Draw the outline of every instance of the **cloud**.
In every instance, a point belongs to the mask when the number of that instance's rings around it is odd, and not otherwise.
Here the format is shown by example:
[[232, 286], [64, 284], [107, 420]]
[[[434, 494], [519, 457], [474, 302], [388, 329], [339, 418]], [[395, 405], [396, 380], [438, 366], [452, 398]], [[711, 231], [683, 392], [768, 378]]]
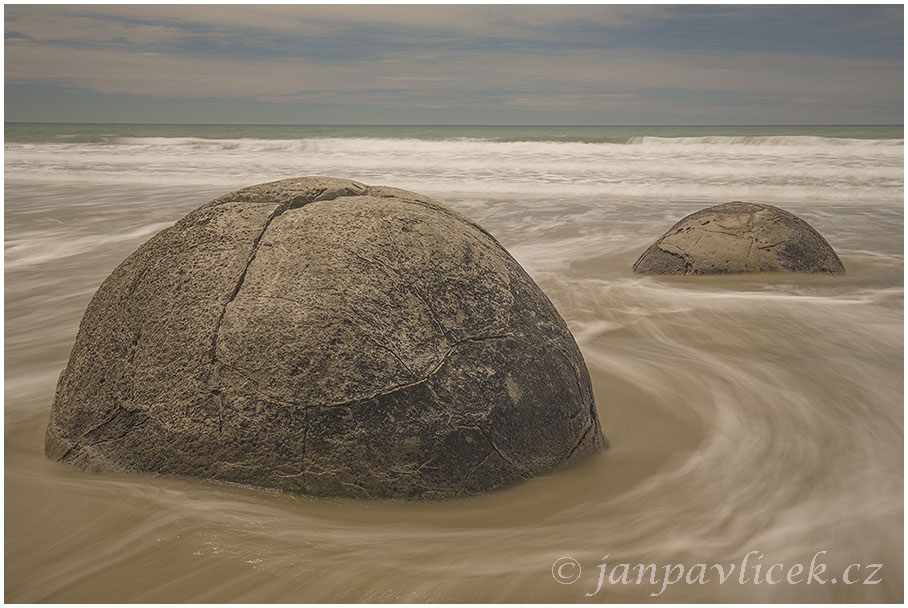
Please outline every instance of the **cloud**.
[[387, 80], [410, 81], [436, 81], [457, 80], [452, 77], [431, 77], [409, 76], [381, 76], [380, 79]]
[[257, 100], [266, 103], [302, 104], [316, 102], [394, 107], [524, 109], [559, 112], [644, 108], [657, 112], [720, 115], [724, 108], [775, 104], [781, 113], [791, 106], [846, 106], [902, 104], [902, 7], [602, 6], [415, 6], [274, 5], [186, 6], [34, 6], [6, 6], [6, 82], [8, 86], [47, 85], [91, 90], [102, 94], [194, 99], [213, 98]]
[[[340, 65], [309, 59], [238, 59], [221, 55], [189, 55], [142, 51], [112, 53], [103, 48], [7, 47], [7, 83], [41, 82], [94, 89], [99, 92], [186, 97], [241, 97], [296, 100], [305, 99], [305, 91], [318, 91], [321, 99], [334, 90], [336, 99], [367, 102], [376, 89], [388, 90], [396, 104], [423, 97], [446, 97], [453, 101], [481, 94], [489, 105], [517, 103], [537, 107], [580, 105], [582, 99], [596, 105], [620, 95], [675, 91], [719, 91], [754, 96], [776, 95], [787, 98], [863, 99], [873, 95], [901, 96], [901, 66], [891, 62], [765, 53], [761, 54], [727, 53], [721, 56], [698, 53], [664, 53], [642, 50], [562, 51], [555, 53], [497, 52], [493, 60], [483, 51], [461, 51], [415, 60], [404, 52], [392, 52], [371, 60], [349, 60]], [[516, 97], [513, 90], [526, 92]]]

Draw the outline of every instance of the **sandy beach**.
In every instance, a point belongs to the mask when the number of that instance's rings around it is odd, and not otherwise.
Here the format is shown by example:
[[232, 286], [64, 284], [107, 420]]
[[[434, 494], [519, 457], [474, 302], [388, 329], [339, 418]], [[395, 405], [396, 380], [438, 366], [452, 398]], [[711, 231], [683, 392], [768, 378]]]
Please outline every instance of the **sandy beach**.
[[[287, 601], [898, 601], [902, 595], [902, 273], [901, 140], [825, 140], [795, 134], [784, 140], [721, 139], [692, 142], [578, 143], [385, 139], [374, 158], [348, 154], [369, 141], [115, 137], [103, 143], [49, 141], [6, 144], [6, 601]], [[478, 221], [501, 241], [549, 296], [567, 322], [584, 355], [610, 449], [575, 467], [487, 496], [443, 502], [393, 502], [311, 498], [190, 479], [119, 474], [87, 474], [44, 458], [43, 438], [56, 380], [66, 362], [82, 314], [97, 285], [138, 245], [200, 204], [234, 188], [288, 174], [329, 174], [405, 187], [434, 197]], [[721, 185], [736, 180], [749, 197], [785, 207], [814, 225], [837, 250], [848, 272], [841, 276], [641, 277], [630, 272], [636, 257], [675, 220], [708, 204], [741, 197]], [[883, 564], [878, 585], [790, 584], [718, 583], [655, 586], [608, 584], [596, 591], [600, 564], [687, 564], [739, 564], [750, 551], [749, 564], [808, 564], [820, 551], [829, 577], [853, 564]], [[582, 565], [584, 575], [571, 586], [553, 580], [553, 563], [568, 555]], [[625, 173], [634, 164], [634, 183], [612, 181], [613, 171]]]

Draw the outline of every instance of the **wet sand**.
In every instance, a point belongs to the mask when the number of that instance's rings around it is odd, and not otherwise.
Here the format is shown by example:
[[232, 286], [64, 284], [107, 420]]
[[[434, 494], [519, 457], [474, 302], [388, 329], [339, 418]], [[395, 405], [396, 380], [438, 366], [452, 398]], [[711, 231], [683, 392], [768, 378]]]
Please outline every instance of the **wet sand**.
[[[692, 202], [661, 209], [629, 200], [583, 219], [586, 241], [569, 229], [534, 230], [570, 201], [485, 199], [452, 196], [445, 201], [483, 223], [524, 264], [570, 324], [590, 369], [597, 403], [611, 449], [581, 465], [487, 496], [443, 503], [317, 499], [189, 479], [128, 475], [90, 475], [44, 458], [43, 434], [57, 376], [64, 366], [87, 299], [112, 268], [152, 233], [227, 188], [104, 187], [63, 183], [55, 188], [7, 182], [5, 490], [5, 599], [10, 602], [317, 601], [900, 601], [902, 597], [903, 472], [901, 211], [890, 206], [855, 208], [805, 206], [796, 210], [836, 244], [849, 273], [842, 277], [776, 277], [661, 278], [633, 276], [629, 267], [668, 217], [685, 215]], [[830, 573], [854, 563], [884, 563], [881, 585], [676, 584], [654, 599], [649, 585], [607, 585], [591, 599], [603, 555], [612, 563], [738, 563], [752, 549], [763, 553], [762, 564], [806, 562], [822, 550]], [[552, 580], [552, 563], [567, 555], [583, 564], [583, 577], [570, 586]], [[81, 247], [77, 255], [63, 255], [53, 247]], [[52, 201], [66, 197], [65, 215]], [[519, 206], [524, 216], [500, 213]]]

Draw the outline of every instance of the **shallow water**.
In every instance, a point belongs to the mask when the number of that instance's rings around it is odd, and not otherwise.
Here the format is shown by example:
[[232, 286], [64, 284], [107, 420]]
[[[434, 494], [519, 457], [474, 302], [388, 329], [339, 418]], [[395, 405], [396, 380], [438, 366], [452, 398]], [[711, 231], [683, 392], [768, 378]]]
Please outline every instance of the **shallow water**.
[[[425, 141], [354, 156], [349, 140], [319, 145], [322, 154], [307, 154], [311, 141], [253, 153], [261, 143], [236, 140], [251, 162], [229, 152], [197, 152], [165, 138], [133, 157], [124, 149], [55, 148], [56, 144], [7, 144], [5, 199], [5, 580], [7, 601], [288, 601], [901, 601], [903, 594], [903, 228], [900, 146], [820, 146], [805, 140], [785, 144], [801, 173], [772, 170], [787, 161], [756, 146], [723, 142], [723, 152], [672, 142], [659, 150], [601, 148], [516, 147], [507, 141], [470, 148]], [[140, 243], [202, 203], [235, 187], [315, 172], [410, 188], [437, 198], [482, 223], [510, 250], [549, 295], [573, 331], [592, 375], [594, 391], [610, 449], [582, 464], [489, 496], [443, 502], [401, 502], [311, 498], [188, 479], [127, 475], [89, 475], [43, 457], [43, 435], [57, 377], [66, 362], [83, 311], [99, 282]], [[742, 198], [783, 205], [815, 226], [838, 251], [849, 273], [840, 277], [775, 276], [658, 278], [634, 276], [629, 269], [642, 250], [675, 220], [707, 204]], [[685, 583], [646, 585], [608, 583], [595, 594], [601, 562], [657, 565], [738, 564], [751, 550], [749, 579]], [[820, 551], [827, 583], [753, 583], [753, 564], [807, 564]], [[596, 169], [600, 158], [620, 155], [623, 169], [647, 167], [636, 187]], [[553, 579], [553, 561], [569, 555], [582, 565], [582, 576], [571, 585]], [[857, 584], [843, 584], [840, 573], [851, 564], [861, 565], [850, 571]], [[462, 177], [478, 167], [487, 172], [466, 183]], [[740, 181], [753, 196], [746, 197], [729, 185]], [[268, 160], [279, 168], [257, 173]], [[98, 154], [111, 164], [99, 172]]]

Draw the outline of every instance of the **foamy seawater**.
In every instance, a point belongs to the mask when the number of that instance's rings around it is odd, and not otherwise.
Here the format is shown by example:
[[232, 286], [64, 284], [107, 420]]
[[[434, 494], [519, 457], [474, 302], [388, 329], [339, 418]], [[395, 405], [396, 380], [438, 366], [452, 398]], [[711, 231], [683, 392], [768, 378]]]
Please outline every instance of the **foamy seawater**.
[[[345, 174], [365, 182], [378, 181], [425, 189], [441, 194], [452, 191], [477, 195], [533, 195], [706, 200], [725, 200], [728, 196], [786, 201], [852, 201], [873, 192], [874, 201], [893, 203], [901, 202], [903, 141], [895, 131], [835, 131], [835, 138], [812, 135], [717, 135], [670, 137], [606, 132], [565, 142], [550, 134], [527, 133], [527, 140], [519, 140], [520, 131], [513, 129], [477, 137], [483, 131], [436, 128], [433, 139], [402, 137], [392, 129], [367, 133], [371, 138], [344, 131], [345, 137], [327, 137], [323, 128], [317, 136], [295, 139], [273, 138], [284, 134], [275, 127], [252, 130], [243, 138], [225, 137], [231, 130], [187, 129], [193, 136], [155, 136], [148, 129], [131, 131], [113, 126], [59, 133], [36, 133], [20, 126], [8, 134], [6, 170], [7, 179], [74, 180], [110, 183], [214, 184], [233, 185], [303, 174]], [[889, 136], [885, 138], [859, 138], [846, 135]]]
[[[903, 598], [903, 142], [900, 128], [661, 129], [492, 128], [244, 127], [8, 125], [5, 148], [6, 464], [6, 600], [11, 601], [540, 601], [770, 601], [897, 602]], [[480, 222], [506, 246], [548, 294], [571, 328], [587, 362], [610, 450], [579, 466], [489, 496], [439, 503], [366, 502], [309, 498], [193, 480], [127, 475], [89, 475], [44, 458], [43, 434], [57, 376], [65, 365], [84, 308], [102, 279], [143, 241], [214, 196], [246, 185], [301, 175], [328, 175], [409, 189], [434, 197]], [[743, 199], [779, 205], [803, 217], [825, 236], [847, 266], [845, 276], [641, 277], [630, 272], [635, 258], [677, 219], [706, 205]], [[747, 582], [732, 578], [663, 586], [597, 582], [604, 555], [608, 570], [618, 564], [738, 564], [750, 552]], [[825, 583], [753, 583], [754, 566], [809, 564], [813, 558], [826, 564]], [[583, 566], [579, 581], [563, 585], [553, 578], [552, 564], [568, 556]]]

